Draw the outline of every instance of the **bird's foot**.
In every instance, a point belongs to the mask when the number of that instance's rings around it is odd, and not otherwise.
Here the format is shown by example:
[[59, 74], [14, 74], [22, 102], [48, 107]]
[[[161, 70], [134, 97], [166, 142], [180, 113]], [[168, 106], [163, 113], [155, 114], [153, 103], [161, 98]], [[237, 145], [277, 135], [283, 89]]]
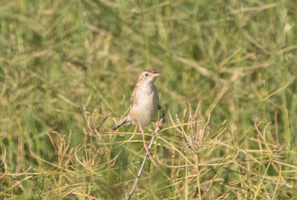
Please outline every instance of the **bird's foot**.
[[162, 130], [163, 128], [163, 123], [160, 121], [156, 121], [155, 123], [159, 130]]
[[152, 155], [151, 150], [154, 150], [154, 148], [149, 148], [145, 143], [144, 147], [146, 151], [146, 152], [148, 155]]

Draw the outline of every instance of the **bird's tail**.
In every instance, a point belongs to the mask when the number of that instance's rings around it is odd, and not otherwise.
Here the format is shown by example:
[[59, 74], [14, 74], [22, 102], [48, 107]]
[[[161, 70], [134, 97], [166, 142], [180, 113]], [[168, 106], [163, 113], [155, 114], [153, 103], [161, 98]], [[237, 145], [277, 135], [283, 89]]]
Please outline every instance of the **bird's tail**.
[[127, 116], [123, 118], [115, 124], [112, 128], [112, 130], [116, 130], [117, 129], [123, 125], [128, 122], [130, 122], [130, 120], [129, 116]]

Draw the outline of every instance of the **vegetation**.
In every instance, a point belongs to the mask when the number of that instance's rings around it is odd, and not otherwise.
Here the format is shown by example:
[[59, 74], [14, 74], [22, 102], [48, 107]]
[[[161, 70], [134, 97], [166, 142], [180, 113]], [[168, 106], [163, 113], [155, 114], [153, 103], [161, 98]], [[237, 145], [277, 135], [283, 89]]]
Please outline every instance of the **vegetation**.
[[[80, 0], [65, 1], [53, 0], [49, 1], [27, 0], [12, 1], [4, 0], [0, 2], [0, 199], [125, 199], [130, 191], [145, 153], [140, 132], [133, 126], [126, 126], [117, 131], [111, 131], [110, 127], [128, 112], [130, 96], [138, 74], [143, 68], [152, 68], [162, 74], [155, 83], [159, 91], [160, 101], [166, 113], [163, 130], [158, 132], [155, 139], [153, 155], [148, 159], [132, 199], [294, 199], [297, 195], [296, 185], [297, 169], [297, 79], [297, 3], [293, 0], [255, 0], [251, 1], [239, 0], [134, 1]], [[146, 130], [147, 143], [151, 137], [151, 132]], [[153, 122], [149, 128], [154, 130]]]

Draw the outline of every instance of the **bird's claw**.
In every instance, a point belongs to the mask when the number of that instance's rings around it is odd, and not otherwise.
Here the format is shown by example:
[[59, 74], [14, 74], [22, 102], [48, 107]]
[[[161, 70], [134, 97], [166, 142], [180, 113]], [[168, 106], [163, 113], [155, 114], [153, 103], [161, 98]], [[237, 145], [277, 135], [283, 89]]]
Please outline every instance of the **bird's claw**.
[[163, 123], [160, 121], [156, 121], [155, 123], [158, 129], [161, 130], [163, 129]]
[[148, 155], [152, 155], [151, 150], [154, 150], [154, 148], [149, 148], [146, 144], [144, 147], [146, 151], [146, 152]]

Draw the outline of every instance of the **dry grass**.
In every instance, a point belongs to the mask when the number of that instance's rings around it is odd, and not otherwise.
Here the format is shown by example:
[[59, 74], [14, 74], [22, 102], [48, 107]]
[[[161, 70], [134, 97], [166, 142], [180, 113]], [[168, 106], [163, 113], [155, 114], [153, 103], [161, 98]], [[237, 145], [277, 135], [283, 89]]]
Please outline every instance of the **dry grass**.
[[[129, 99], [137, 74], [144, 68], [153, 68], [162, 74], [156, 82], [162, 105], [166, 113], [165, 128], [157, 133], [154, 145], [154, 153], [146, 163], [132, 199], [294, 199], [296, 195], [296, 138], [297, 100], [296, 93], [297, 61], [296, 54], [297, 44], [296, 34], [297, 4], [290, 0], [276, 1], [195, 1], [155, 1], [151, 2], [75, 0], [70, 3], [63, 1], [4, 1], [0, 3], [0, 175], [0, 199], [126, 199], [145, 155], [140, 133], [132, 126], [126, 126], [114, 133], [109, 128], [129, 109]], [[146, 130], [147, 142], [151, 137], [151, 132]]]

